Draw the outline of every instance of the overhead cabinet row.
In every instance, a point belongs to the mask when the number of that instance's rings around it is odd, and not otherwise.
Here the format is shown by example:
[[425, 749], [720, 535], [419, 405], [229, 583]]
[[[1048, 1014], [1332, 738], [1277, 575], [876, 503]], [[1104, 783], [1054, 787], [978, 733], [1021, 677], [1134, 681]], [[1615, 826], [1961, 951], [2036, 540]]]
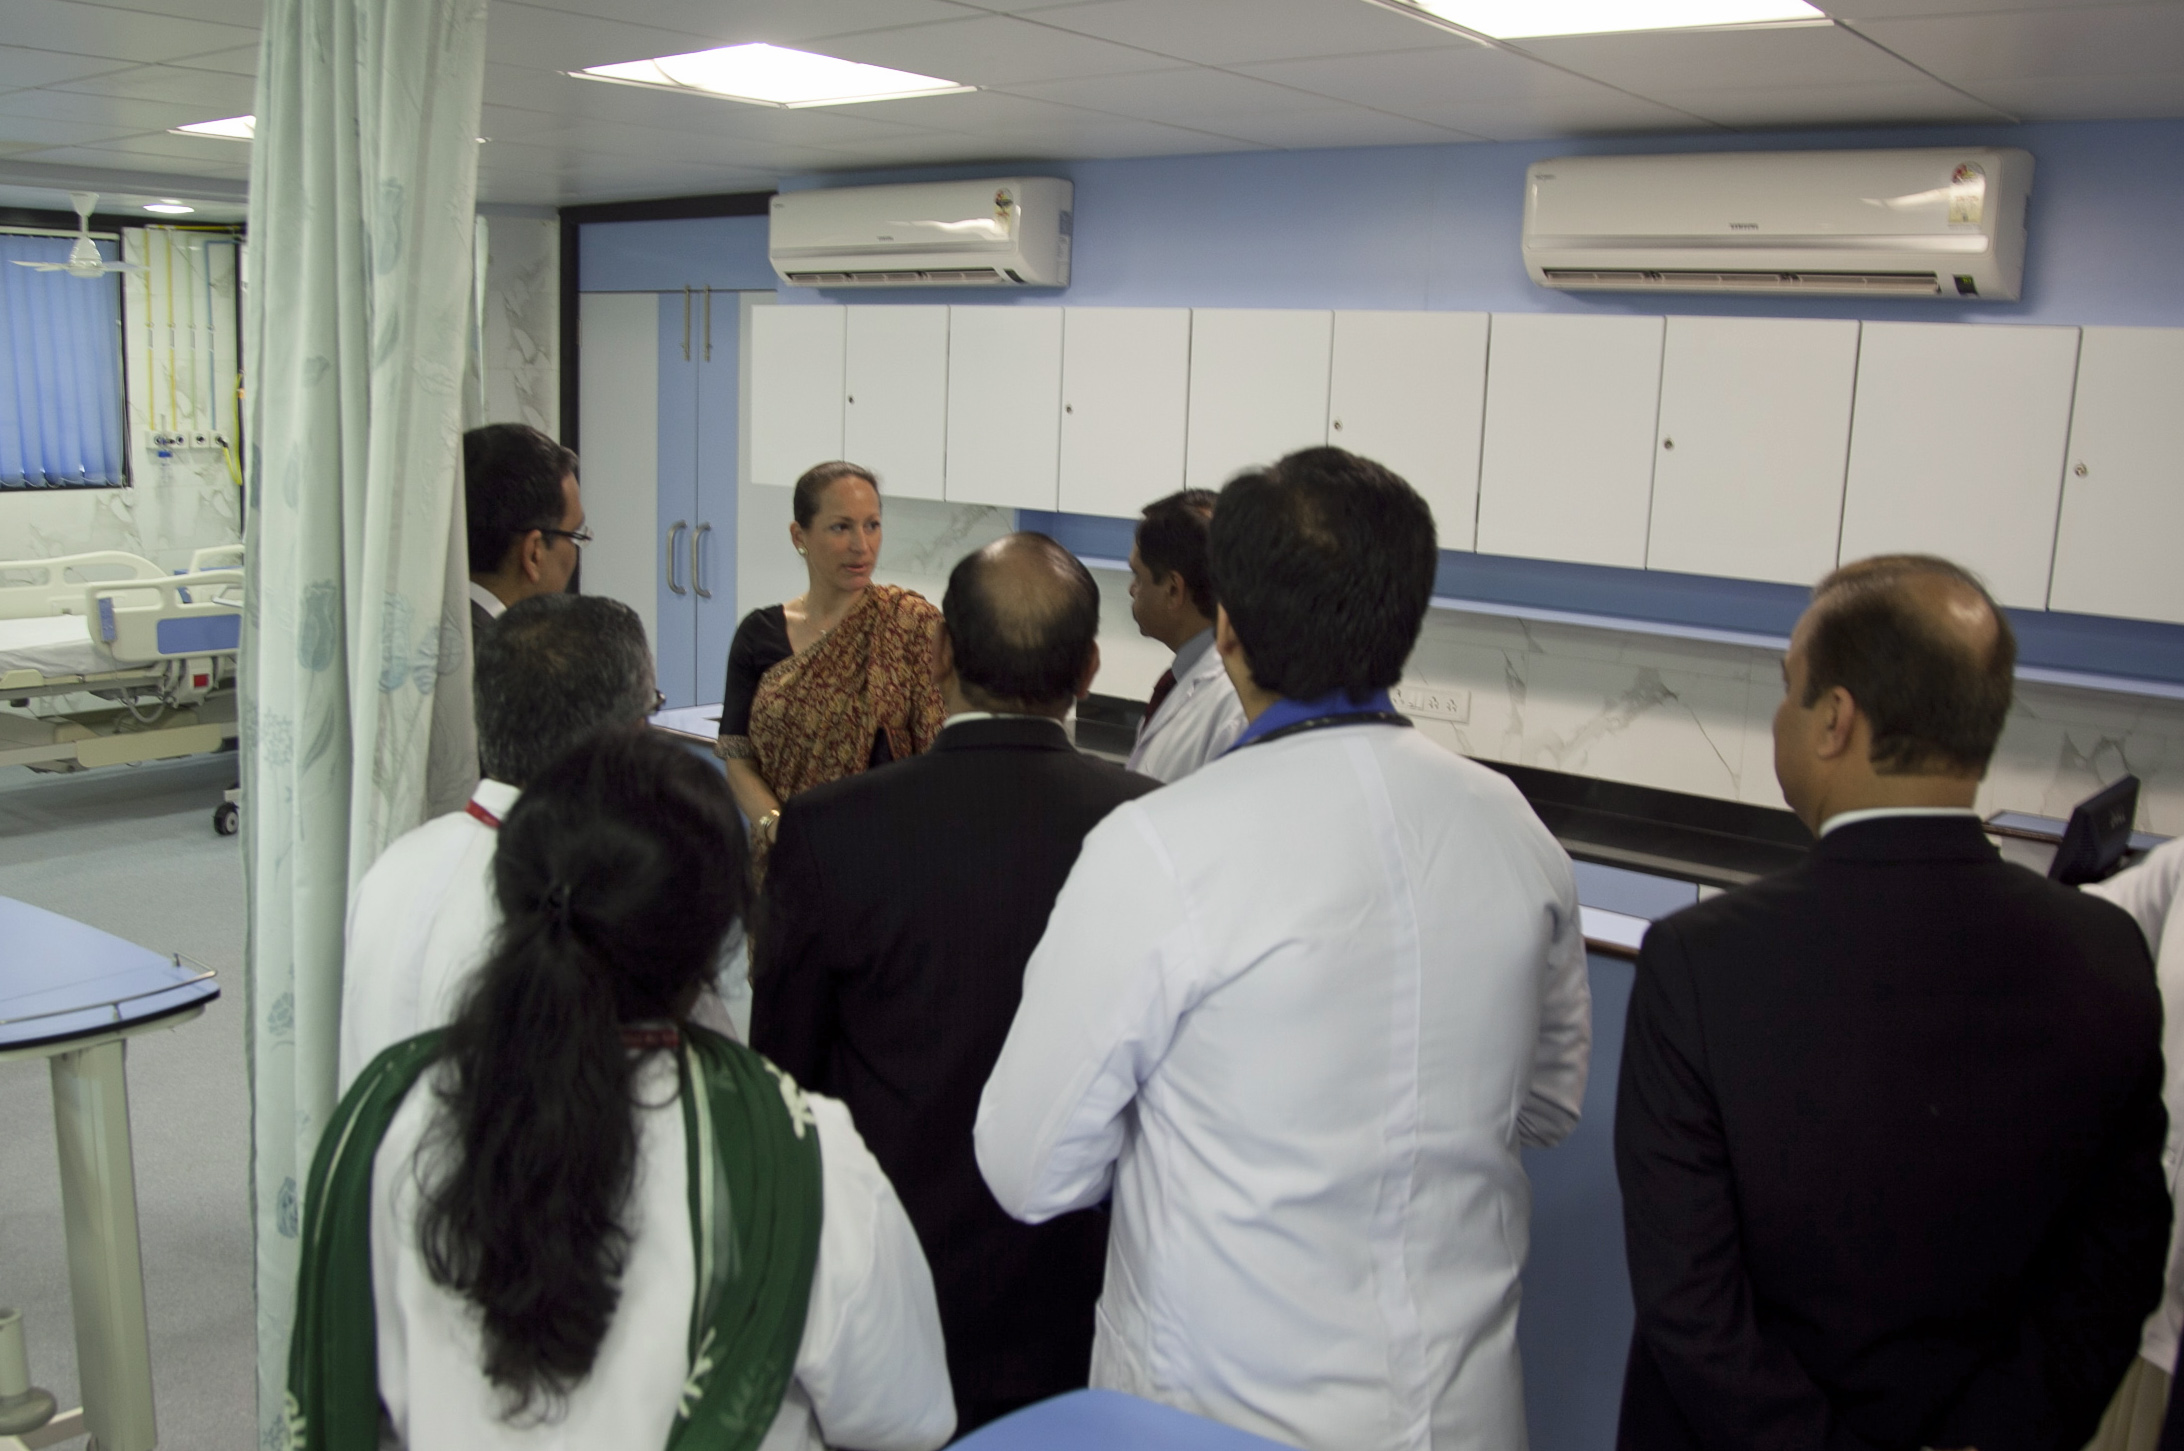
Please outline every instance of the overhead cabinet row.
[[2006, 605], [2184, 622], [2184, 573], [2172, 566], [2184, 514], [2184, 329], [2078, 328], [1805, 320], [1294, 310], [783, 306], [753, 312], [752, 480], [786, 485], [814, 461], [845, 456], [874, 468], [892, 495], [1123, 517], [1180, 486], [1217, 488], [1240, 469], [1326, 442], [1378, 459], [1411, 481], [1433, 506], [1441, 548], [1809, 585], [1840, 561], [1899, 550], [1945, 554], [1979, 571]]

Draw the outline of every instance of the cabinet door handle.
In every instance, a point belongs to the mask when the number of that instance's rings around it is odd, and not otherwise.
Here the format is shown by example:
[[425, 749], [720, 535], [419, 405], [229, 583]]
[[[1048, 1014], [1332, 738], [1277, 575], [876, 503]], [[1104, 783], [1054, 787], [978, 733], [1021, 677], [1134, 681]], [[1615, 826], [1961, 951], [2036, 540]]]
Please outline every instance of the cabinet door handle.
[[2089, 473], [2088, 467], [2082, 460], [2075, 465], [2075, 467], [2073, 471], [2074, 475], [2081, 478], [2086, 477]]
[[712, 298], [714, 289], [708, 284], [704, 292], [703, 327], [703, 360], [709, 363], [712, 359], [713, 345], [711, 329], [712, 319]]
[[714, 527], [708, 522], [699, 523], [692, 535], [690, 547], [691, 575], [691, 587], [699, 598], [711, 599], [714, 594], [705, 586], [702, 568], [702, 542]]
[[682, 355], [687, 362], [691, 359], [691, 325], [692, 321], [691, 308], [692, 300], [691, 296], [692, 290], [687, 284], [683, 289], [683, 312]]
[[665, 562], [668, 586], [673, 593], [679, 596], [688, 594], [688, 590], [678, 582], [678, 572], [679, 558], [676, 546], [677, 536], [689, 527], [687, 521], [677, 520], [670, 528], [666, 535]]

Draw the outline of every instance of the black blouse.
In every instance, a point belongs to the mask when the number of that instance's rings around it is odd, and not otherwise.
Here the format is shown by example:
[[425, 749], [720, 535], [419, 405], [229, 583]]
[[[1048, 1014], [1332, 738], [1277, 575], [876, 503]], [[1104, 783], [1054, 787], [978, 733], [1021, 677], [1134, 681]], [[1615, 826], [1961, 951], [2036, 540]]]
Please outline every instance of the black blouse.
[[[743, 618], [734, 636], [728, 656], [719, 729], [720, 736], [748, 736], [753, 701], [761, 679], [772, 668], [791, 656], [784, 606], [778, 604], [754, 610]], [[885, 730], [877, 730], [868, 765], [876, 768], [893, 760]]]

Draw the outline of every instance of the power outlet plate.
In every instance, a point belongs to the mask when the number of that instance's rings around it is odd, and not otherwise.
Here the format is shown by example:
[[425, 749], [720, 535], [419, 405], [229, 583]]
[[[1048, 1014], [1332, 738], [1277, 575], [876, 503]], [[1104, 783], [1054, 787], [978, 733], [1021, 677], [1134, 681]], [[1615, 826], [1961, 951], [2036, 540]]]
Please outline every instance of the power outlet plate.
[[1458, 724], [1468, 724], [1471, 710], [1471, 692], [1465, 689], [1412, 682], [1401, 682], [1391, 693], [1392, 700], [1399, 710], [1408, 715]]

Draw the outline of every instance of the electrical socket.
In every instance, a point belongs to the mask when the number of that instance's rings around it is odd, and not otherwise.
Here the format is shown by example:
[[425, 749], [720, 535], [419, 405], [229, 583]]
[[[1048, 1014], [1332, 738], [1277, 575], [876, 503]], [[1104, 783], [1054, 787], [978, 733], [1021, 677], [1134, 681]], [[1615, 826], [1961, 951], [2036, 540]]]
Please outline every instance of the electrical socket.
[[1409, 715], [1459, 724], [1468, 724], [1471, 707], [1471, 692], [1464, 689], [1405, 681], [1398, 684], [1390, 694], [1398, 709]]
[[195, 449], [207, 449], [213, 447], [212, 436], [209, 432], [199, 431], [191, 434], [189, 446]]

